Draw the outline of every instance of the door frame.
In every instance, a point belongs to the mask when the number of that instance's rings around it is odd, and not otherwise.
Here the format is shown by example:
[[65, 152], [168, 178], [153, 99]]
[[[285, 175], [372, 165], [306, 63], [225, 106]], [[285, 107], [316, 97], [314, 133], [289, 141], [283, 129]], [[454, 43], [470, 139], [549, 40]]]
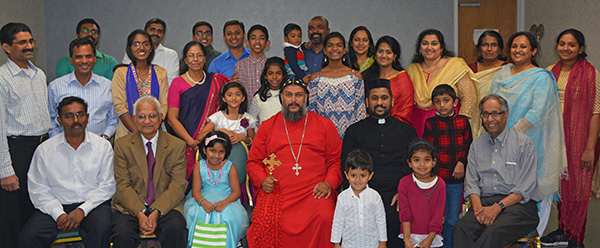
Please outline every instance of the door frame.
[[[525, 30], [524, 17], [525, 13], [524, 12], [524, 8], [525, 0], [517, 0], [517, 15], [516, 13], [517, 19], [516, 21], [517, 25], [516, 30], [519, 31], [523, 31]], [[459, 44], [458, 31], [459, 28], [458, 23], [458, 0], [453, 0], [454, 4], [453, 8], [454, 16], [454, 51], [457, 52], [458, 50], [458, 42]]]

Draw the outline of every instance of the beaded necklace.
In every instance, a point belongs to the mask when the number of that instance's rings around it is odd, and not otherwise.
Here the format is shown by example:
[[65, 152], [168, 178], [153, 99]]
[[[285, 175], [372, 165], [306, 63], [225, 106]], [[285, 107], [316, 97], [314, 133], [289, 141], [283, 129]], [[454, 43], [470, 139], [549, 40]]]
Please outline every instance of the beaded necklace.
[[223, 161], [221, 161], [221, 164], [219, 172], [219, 177], [217, 182], [213, 182], [211, 176], [211, 175], [208, 164], [207, 162], [207, 172], [210, 182], [214, 185], [218, 184], [220, 181], [222, 173], [223, 165]]
[[152, 67], [150, 65], [149, 68], [148, 77], [146, 81], [145, 82], [141, 81], [141, 80], [138, 76], [137, 69], [136, 71], [135, 66], [131, 66], [135, 81], [138, 88], [138, 91], [141, 97], [148, 95], [151, 91], [150, 86], [151, 88], [151, 82], [152, 74], [151, 76], [152, 71]]

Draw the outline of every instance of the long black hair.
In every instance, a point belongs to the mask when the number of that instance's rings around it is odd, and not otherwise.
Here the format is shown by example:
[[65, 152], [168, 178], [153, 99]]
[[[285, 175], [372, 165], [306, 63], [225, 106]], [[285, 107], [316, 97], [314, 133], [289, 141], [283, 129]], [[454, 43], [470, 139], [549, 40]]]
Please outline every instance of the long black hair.
[[255, 95], [259, 95], [261, 101], [265, 102], [270, 96], [270, 85], [266, 78], [269, 67], [273, 65], [277, 65], [280, 69], [282, 72], [282, 82], [279, 82], [281, 86], [281, 83], [288, 78], [287, 70], [285, 68], [285, 63], [283, 59], [275, 56], [270, 58], [266, 60], [265, 65], [260, 77], [260, 81], [261, 85], [260, 87], [255, 94]]
[[[386, 35], [378, 39], [377, 43], [375, 47], [375, 51], [377, 52], [379, 48], [382, 44], [388, 44], [390, 47], [394, 55], [396, 55], [396, 59], [393, 60], [391, 65], [393, 69], [400, 71], [405, 70], [402, 66], [400, 61], [401, 53], [401, 47], [398, 41], [394, 38], [390, 36]], [[367, 72], [365, 76], [365, 82], [368, 79], [378, 79], [380, 75], [380, 67], [376, 59], [373, 64]]]
[[[326, 49], [327, 43], [331, 38], [338, 38], [341, 40], [344, 47], [345, 48], [346, 48], [345, 39], [341, 33], [337, 32], [332, 32], [326, 36], [323, 42], [324, 46], [323, 50], [324, 49]], [[324, 53], [323, 59], [322, 68], [326, 67], [329, 63], [329, 58]], [[343, 55], [345, 56], [342, 56], [342, 63], [347, 66], [349, 67], [349, 65], [345, 58], [347, 56]]]
[[442, 52], [441, 57], [453, 57], [455, 56], [453, 52], [447, 49], [446, 46], [443, 34], [438, 30], [436, 29], [426, 29], [420, 33], [416, 44], [416, 51], [413, 57], [412, 63], [420, 63], [424, 61], [424, 57], [423, 56], [420, 52], [420, 45], [425, 36], [430, 35], [435, 35], [437, 38], [439, 42]]
[[365, 31], [368, 37], [369, 42], [369, 46], [367, 52], [367, 57], [370, 57], [374, 55], [374, 44], [372, 36], [370, 31], [364, 26], [359, 26], [355, 28], [354, 28], [351, 33], [348, 42], [348, 47], [347, 51], [348, 61], [351, 68], [358, 71], [360, 66], [357, 61], [357, 57], [352, 44], [354, 37], [358, 31]]
[[247, 112], [248, 104], [248, 96], [247, 92], [245, 88], [242, 84], [237, 81], [231, 81], [222, 86], [219, 96], [219, 99], [220, 103], [219, 110], [225, 110], [227, 114], [229, 114], [228, 109], [228, 105], [224, 100], [226, 92], [231, 88], [235, 87], [239, 88], [245, 98], [243, 102], [242, 103], [241, 102], [239, 107], [238, 114], [243, 114]]
[[[138, 63], [136, 59], [133, 55], [133, 51], [132, 51], [131, 47], [136, 36], [139, 34], [146, 36], [146, 37], [151, 45], [152, 46], [152, 41], [149, 34], [145, 31], [140, 29], [135, 29], [132, 33], [131, 32], [127, 38], [126, 53], [128, 57], [132, 62], [134, 66]], [[151, 46], [149, 53], [150, 53], [147, 59], [147, 62], [149, 66], [150, 66], [153, 59], [155, 55], [155, 51]]]

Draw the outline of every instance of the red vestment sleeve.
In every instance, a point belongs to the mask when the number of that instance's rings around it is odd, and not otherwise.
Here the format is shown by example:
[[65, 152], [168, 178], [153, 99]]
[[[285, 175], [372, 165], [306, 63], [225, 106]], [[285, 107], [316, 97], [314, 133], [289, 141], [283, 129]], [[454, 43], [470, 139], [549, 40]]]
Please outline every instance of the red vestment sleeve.
[[326, 140], [326, 152], [327, 173], [325, 178], [325, 182], [328, 182], [332, 187], [332, 191], [335, 192], [340, 186], [342, 182], [341, 167], [340, 168], [341, 156], [342, 141], [334, 124], [328, 119], [326, 119]]
[[260, 190], [262, 181], [268, 177], [265, 166], [263, 160], [270, 154], [266, 154], [267, 150], [267, 136], [272, 128], [273, 122], [263, 122], [261, 126], [258, 130], [253, 141], [253, 143], [249, 152], [249, 156], [246, 165], [246, 170], [251, 182], [255, 189]]

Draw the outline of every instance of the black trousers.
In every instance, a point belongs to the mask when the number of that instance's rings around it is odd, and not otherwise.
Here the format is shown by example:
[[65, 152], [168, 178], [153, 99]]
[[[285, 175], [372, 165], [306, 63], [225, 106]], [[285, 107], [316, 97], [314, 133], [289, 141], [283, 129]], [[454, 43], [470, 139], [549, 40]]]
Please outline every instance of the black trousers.
[[[181, 213], [175, 210], [171, 210], [166, 214], [158, 219], [157, 227], [154, 234], [155, 234], [162, 247], [185, 248], [187, 245], [187, 239], [188, 233], [185, 219]], [[112, 216], [112, 240], [114, 248], [125, 248], [136, 247], [140, 242], [140, 237], [139, 222], [136, 217], [118, 212], [114, 212]]]
[[[88, 213], [80, 223], [79, 233], [86, 248], [110, 248], [111, 222], [111, 210], [110, 201], [106, 201], [98, 206]], [[56, 238], [59, 231], [55, 220], [49, 215], [45, 214], [38, 210], [36, 210], [23, 229], [19, 238], [20, 242], [20, 247], [49, 247]], [[63, 208], [67, 214], [76, 209], [81, 203], [64, 205]]]
[[19, 189], [14, 191], [7, 191], [0, 188], [0, 239], [3, 247], [10, 248], [16, 248], [18, 243], [18, 238], [21, 231], [28, 219], [33, 213], [35, 209], [32, 204], [29, 196], [27, 184], [27, 175], [34, 151], [41, 142], [39, 138], [35, 139], [9, 137], [7, 138], [10, 156], [12, 161], [12, 165], [19, 182]]
[[[453, 247], [467, 248], [472, 247], [479, 247], [490, 248], [497, 247], [501, 248], [514, 242], [535, 230], [539, 221], [537, 210], [536, 202], [531, 200], [524, 204], [515, 204], [505, 208], [497, 217], [492, 225], [486, 226], [478, 222], [471, 207], [467, 213], [454, 227], [452, 234]], [[495, 195], [493, 196], [481, 198], [482, 206], [489, 206], [503, 199], [506, 195]]]

